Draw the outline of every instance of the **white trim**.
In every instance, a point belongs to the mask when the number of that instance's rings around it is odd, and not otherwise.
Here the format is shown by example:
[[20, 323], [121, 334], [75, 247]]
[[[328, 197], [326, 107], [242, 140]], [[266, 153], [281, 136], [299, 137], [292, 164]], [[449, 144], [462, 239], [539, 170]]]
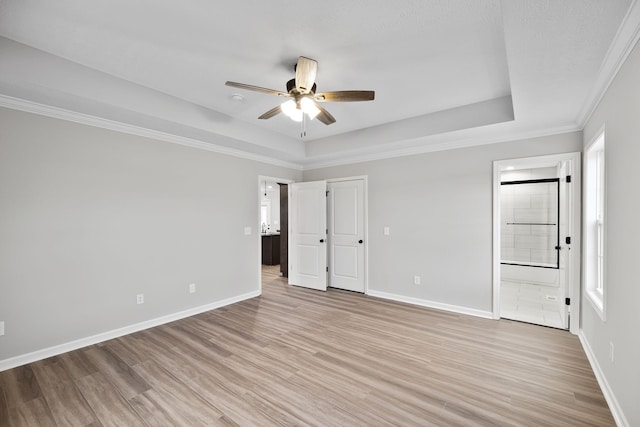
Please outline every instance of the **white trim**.
[[302, 165], [266, 156], [249, 153], [241, 150], [233, 149], [194, 139], [176, 135], [139, 126], [124, 123], [99, 117], [20, 99], [0, 94], [0, 107], [4, 107], [86, 125], [162, 141], [236, 157], [265, 163], [297, 170], [303, 170]]
[[[585, 205], [582, 213], [583, 219], [583, 228], [582, 232], [585, 239], [585, 246], [582, 256], [582, 276], [585, 296], [594, 310], [602, 321], [606, 322], [606, 312], [607, 292], [606, 288], [607, 256], [606, 246], [607, 238], [607, 210], [606, 199], [603, 207], [604, 211], [603, 234], [605, 251], [604, 256], [603, 291], [601, 295], [589, 287], [593, 279], [592, 275], [587, 269], [591, 261], [589, 251], [593, 244], [598, 242], [592, 242], [588, 236], [590, 235], [588, 228], [587, 216], [591, 214], [587, 205], [593, 196], [590, 192], [594, 189], [589, 186], [589, 182], [592, 176], [592, 170], [588, 168], [588, 164], [591, 158], [591, 151], [596, 143], [602, 141], [603, 151], [606, 150], [606, 125], [602, 125], [592, 137], [584, 149], [584, 174], [585, 184], [583, 188], [583, 198]], [[605, 151], [604, 180], [604, 194], [605, 200], [607, 193], [606, 185], [607, 181], [606, 176], [607, 171], [606, 162], [606, 153]]]
[[0, 93], [0, 107], [4, 107], [77, 123], [167, 142], [255, 161], [300, 171], [311, 170], [335, 166], [355, 164], [369, 161], [380, 160], [455, 149], [528, 139], [560, 134], [583, 130], [575, 125], [563, 125], [532, 131], [515, 133], [503, 132], [496, 136], [471, 137], [441, 142], [396, 150], [387, 150], [372, 154], [340, 153], [340, 159], [324, 160], [320, 159], [316, 161], [310, 158], [297, 163], [266, 156], [220, 146], [212, 143], [197, 140], [103, 118], [4, 95]]
[[503, 165], [498, 161], [494, 161], [493, 168], [493, 185], [492, 200], [493, 204], [492, 208], [493, 216], [492, 256], [493, 285], [492, 316], [493, 319], [500, 319], [500, 284], [501, 280], [500, 275], [501, 243], [501, 237], [500, 233], [501, 225], [500, 190], [501, 173], [507, 165]]
[[597, 79], [586, 101], [577, 118], [577, 122], [581, 128], [585, 127], [613, 81], [640, 38], [640, 2], [637, 0], [633, 0], [609, 47], [599, 71]]
[[424, 307], [462, 314], [489, 319], [493, 319], [493, 316], [491, 312], [437, 302], [395, 294], [372, 290], [368, 290], [368, 296], [401, 302]]
[[599, 385], [615, 421], [617, 426], [624, 427], [630, 427], [630, 426], [618, 401], [606, 378], [606, 377], [599, 364], [596, 356], [589, 344], [584, 331], [580, 328], [578, 336]]
[[261, 291], [257, 290], [204, 305], [127, 326], [69, 342], [57, 345], [0, 361], [0, 372], [50, 357], [109, 340], [178, 320], [242, 301], [256, 297], [261, 295]]
[[572, 180], [572, 190], [569, 195], [571, 238], [571, 259], [567, 261], [570, 272], [571, 283], [567, 283], [568, 291], [572, 302], [571, 307], [569, 330], [572, 334], [578, 334], [580, 326], [581, 294], [580, 274], [581, 270], [581, 194], [581, 152], [559, 154], [493, 161], [493, 253], [492, 257], [493, 279], [493, 293], [492, 318], [496, 319], [500, 318], [500, 202], [500, 174], [508, 166], [513, 166], [517, 169], [528, 168], [555, 167], [559, 162], [568, 161], [570, 165]]
[[362, 175], [360, 176], [341, 177], [335, 178], [330, 178], [326, 179], [327, 183], [332, 182], [355, 181], [353, 180], [363, 180], [367, 181], [368, 177], [367, 175]]
[[412, 147], [369, 154], [362, 154], [352, 153], [352, 157], [347, 153], [340, 153], [340, 159], [321, 160], [315, 161], [311, 159], [302, 166], [304, 171], [330, 167], [348, 165], [366, 162], [442, 151], [486, 145], [505, 142], [512, 142], [573, 132], [582, 131], [582, 127], [572, 124], [570, 125], [557, 126], [533, 131], [521, 132], [498, 132], [499, 135], [491, 136], [471, 137], [429, 144]]
[[570, 210], [571, 232], [573, 256], [569, 262], [570, 268], [570, 282], [569, 287], [570, 297], [572, 302], [570, 310], [571, 321], [570, 322], [570, 333], [577, 335], [581, 327], [580, 323], [582, 318], [581, 311], [582, 307], [581, 298], [582, 244], [582, 173], [581, 152], [573, 153], [573, 158], [570, 164], [572, 180], [572, 189], [569, 194], [573, 201], [569, 201]]

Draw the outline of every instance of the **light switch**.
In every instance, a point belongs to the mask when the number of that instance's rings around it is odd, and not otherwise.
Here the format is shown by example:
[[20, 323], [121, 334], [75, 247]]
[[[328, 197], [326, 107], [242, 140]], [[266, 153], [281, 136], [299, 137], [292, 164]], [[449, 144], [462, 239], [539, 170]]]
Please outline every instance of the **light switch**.
[[383, 229], [383, 234], [385, 235], [389, 235], [390, 233], [390, 227], [386, 226]]
[[251, 235], [252, 232], [251, 227], [244, 227], [244, 235]]

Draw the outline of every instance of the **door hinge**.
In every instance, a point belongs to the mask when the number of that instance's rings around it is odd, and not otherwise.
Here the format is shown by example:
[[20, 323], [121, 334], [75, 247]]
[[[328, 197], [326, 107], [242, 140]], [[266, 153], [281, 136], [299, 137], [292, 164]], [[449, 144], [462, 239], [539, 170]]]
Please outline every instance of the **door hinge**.
[[566, 183], [571, 183], [572, 177], [571, 175], [567, 175], [566, 178]]
[[565, 243], [567, 244], [571, 244], [571, 237], [565, 237]]
[[565, 305], [570, 306], [571, 299], [569, 298], [565, 298]]
[[328, 265], [326, 268], [326, 272], [328, 272]]
[[329, 193], [328, 189], [327, 191], [326, 189], [326, 197], [328, 197]]

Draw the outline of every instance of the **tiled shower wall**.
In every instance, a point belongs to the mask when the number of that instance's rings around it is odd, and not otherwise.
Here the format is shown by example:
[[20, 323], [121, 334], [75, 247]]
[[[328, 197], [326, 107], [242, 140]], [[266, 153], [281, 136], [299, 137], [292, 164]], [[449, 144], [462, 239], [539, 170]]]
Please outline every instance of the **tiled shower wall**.
[[[505, 262], [538, 265], [555, 265], [557, 260], [557, 252], [555, 248], [557, 241], [558, 220], [557, 213], [557, 182], [547, 183], [501, 185], [501, 261]], [[523, 170], [502, 173], [502, 181], [527, 180], [532, 179], [553, 178], [557, 176], [555, 168], [545, 168], [543, 169]], [[528, 225], [530, 224], [555, 224], [553, 225]]]

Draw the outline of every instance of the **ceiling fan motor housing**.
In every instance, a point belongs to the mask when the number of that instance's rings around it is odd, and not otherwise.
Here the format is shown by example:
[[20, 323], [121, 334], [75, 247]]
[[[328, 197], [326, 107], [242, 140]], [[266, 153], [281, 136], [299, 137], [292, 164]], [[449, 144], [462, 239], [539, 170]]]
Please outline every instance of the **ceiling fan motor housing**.
[[[287, 92], [294, 95], [297, 94], [297, 93], [295, 78], [290, 80], [286, 83]], [[312, 87], [310, 92], [311, 94], [315, 94], [316, 93], [317, 85], [314, 83]]]

